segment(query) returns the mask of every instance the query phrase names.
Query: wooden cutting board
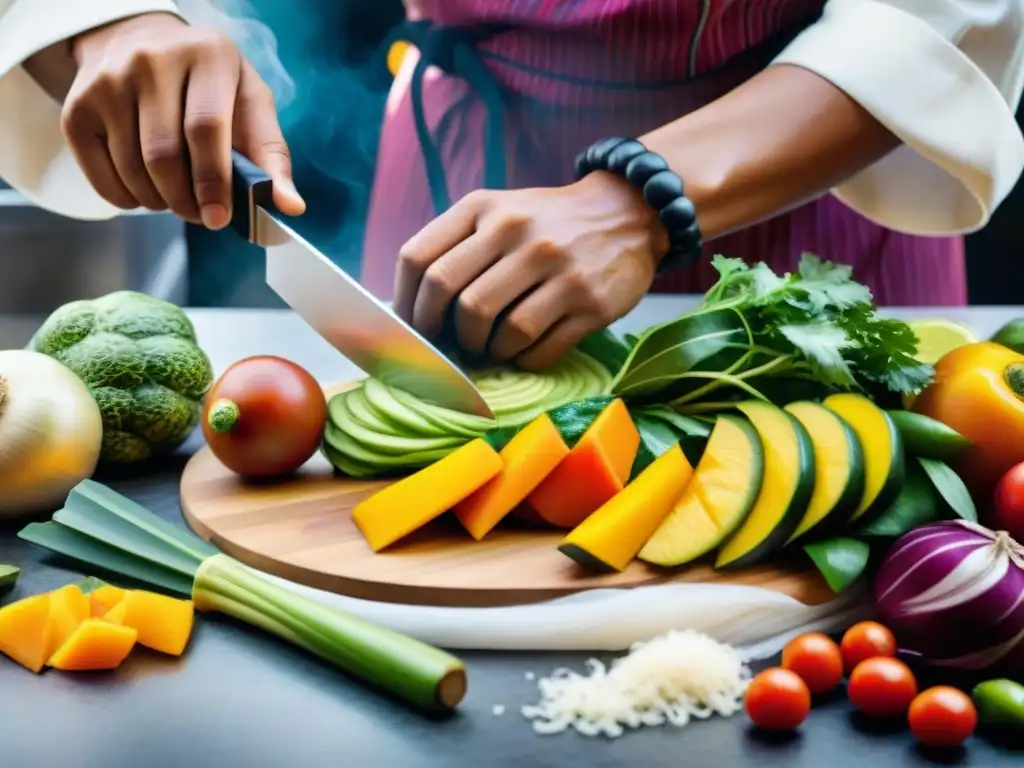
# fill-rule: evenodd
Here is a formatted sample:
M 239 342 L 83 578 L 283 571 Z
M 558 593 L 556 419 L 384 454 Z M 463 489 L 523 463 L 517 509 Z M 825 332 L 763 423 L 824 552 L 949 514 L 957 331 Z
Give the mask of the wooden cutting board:
M 678 582 L 699 582 L 756 586 L 786 594 L 810 606 L 824 603 L 835 597 L 815 569 L 798 565 L 766 565 L 733 572 L 717 572 L 705 563 L 667 571 L 636 562 L 618 574 L 594 575 L 585 571 L 555 549 L 565 531 L 531 529 L 524 523 L 504 522 L 480 542 L 474 541 L 449 514 L 383 552 L 373 553 L 350 518 L 354 505 L 389 482 L 355 480 L 335 474 L 326 459 L 317 455 L 289 480 L 272 482 L 246 482 L 225 468 L 205 445 L 191 458 L 183 473 L 180 490 L 183 515 L 193 530 L 226 553 L 255 568 L 314 588 L 376 601 L 445 606 L 498 606 L 537 602 L 596 588 L 627 587 Z M 345 384 L 329 389 L 339 392 Z

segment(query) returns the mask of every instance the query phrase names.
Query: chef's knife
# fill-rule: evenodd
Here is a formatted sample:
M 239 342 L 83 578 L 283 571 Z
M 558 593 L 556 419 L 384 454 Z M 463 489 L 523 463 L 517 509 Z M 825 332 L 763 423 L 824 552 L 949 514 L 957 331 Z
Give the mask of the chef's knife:
M 236 150 L 233 154 L 233 210 L 231 224 L 237 233 L 266 250 L 266 283 L 317 332 L 365 373 L 428 402 L 461 412 L 492 418 L 493 413 L 474 384 L 456 365 L 346 273 L 281 221 L 272 201 L 272 181 L 264 171 Z

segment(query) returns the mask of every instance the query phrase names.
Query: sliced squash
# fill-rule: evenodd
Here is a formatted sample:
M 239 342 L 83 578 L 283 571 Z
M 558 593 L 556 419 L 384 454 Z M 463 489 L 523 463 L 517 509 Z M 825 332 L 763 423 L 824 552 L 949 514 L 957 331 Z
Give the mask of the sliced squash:
M 51 639 L 47 657 L 53 654 L 74 632 L 81 623 L 91 615 L 90 602 L 89 598 L 77 584 L 70 584 L 51 592 L 50 608 L 51 628 Z
M 75 631 L 60 647 L 49 660 L 47 665 L 53 668 L 66 671 L 95 671 L 115 669 L 122 663 L 135 645 L 137 633 L 133 628 L 111 623 L 100 619 L 88 618 L 81 623 Z
M 630 563 L 667 516 L 693 475 L 693 469 L 679 445 L 674 444 L 650 464 L 625 488 L 588 517 L 565 537 L 559 546 L 559 550 L 585 568 L 601 571 L 621 571 Z
M 732 414 L 723 414 L 717 418 L 703 453 L 690 481 L 665 519 L 640 550 L 638 558 L 653 565 L 675 566 L 690 562 L 710 552 L 741 524 L 750 512 L 761 486 L 764 462 L 763 449 L 756 432 L 748 421 Z
M 528 504 L 543 520 L 556 527 L 575 528 L 592 513 L 619 492 L 626 485 L 640 442 L 640 435 L 622 399 L 613 399 L 601 412 L 568 454 L 528 497 Z
M 51 642 L 50 593 L 45 593 L 20 599 L 0 609 L 0 651 L 17 663 L 35 673 L 39 673 L 47 660 Z
M 141 590 L 127 590 L 123 599 L 106 614 L 104 621 L 129 627 L 137 631 L 137 643 L 156 651 L 179 657 L 187 646 L 194 624 L 194 609 L 192 601 L 173 598 L 157 593 Z
M 479 438 L 462 446 L 433 464 L 387 487 L 359 503 L 353 511 L 352 518 L 372 549 L 377 552 L 428 523 L 450 509 L 499 474 L 503 466 L 502 459 L 487 442 Z
M 799 421 L 775 405 L 761 401 L 747 401 L 736 406 L 750 421 L 759 436 L 764 452 L 764 472 L 760 490 L 754 505 L 745 521 L 720 547 L 715 562 L 715 568 L 747 566 L 770 557 L 785 545 L 804 516 L 813 493 L 815 477 L 814 452 L 810 437 Z
M 500 473 L 453 508 L 454 514 L 474 539 L 480 540 L 525 499 L 553 470 L 569 454 L 569 449 L 552 420 L 547 414 L 542 414 L 517 433 L 499 453 L 504 466 Z
M 853 430 L 834 412 L 817 403 L 802 401 L 785 405 L 785 410 L 800 422 L 809 434 L 813 446 L 815 470 L 814 490 L 805 514 L 787 543 L 791 543 L 814 529 L 822 530 L 849 519 L 861 500 L 865 482 L 865 466 L 863 450 Z
M 89 592 L 91 616 L 95 618 L 102 618 L 118 603 L 122 600 L 126 593 L 126 590 L 109 584 L 104 584 Z
M 865 458 L 865 483 L 860 501 L 850 518 L 851 522 L 856 521 L 866 523 L 885 510 L 895 499 L 903 484 L 905 465 L 903 444 L 898 429 L 887 413 L 865 396 L 854 393 L 843 393 L 830 396 L 823 401 L 824 406 L 838 415 L 851 427 L 860 442 Z

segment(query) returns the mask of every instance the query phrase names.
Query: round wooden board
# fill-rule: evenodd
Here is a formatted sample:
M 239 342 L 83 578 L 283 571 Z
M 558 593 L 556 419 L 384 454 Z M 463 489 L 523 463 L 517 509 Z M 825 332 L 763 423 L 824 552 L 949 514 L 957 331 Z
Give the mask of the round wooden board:
M 474 541 L 449 514 L 381 553 L 373 553 L 350 518 L 353 506 L 388 482 L 351 479 L 335 474 L 327 461 L 318 454 L 290 479 L 268 483 L 247 482 L 228 471 L 205 445 L 188 462 L 181 480 L 181 504 L 184 517 L 193 530 L 228 554 L 257 569 L 319 589 L 368 600 L 425 605 L 480 607 L 532 603 L 596 588 L 618 588 L 678 582 L 699 582 L 756 586 L 781 592 L 811 606 L 827 602 L 835 596 L 813 568 L 771 565 L 720 573 L 704 563 L 666 572 L 636 561 L 620 574 L 590 575 L 555 549 L 565 532 L 529 528 L 515 522 L 504 522 L 480 542 Z M 347 385 L 329 388 L 337 392 Z

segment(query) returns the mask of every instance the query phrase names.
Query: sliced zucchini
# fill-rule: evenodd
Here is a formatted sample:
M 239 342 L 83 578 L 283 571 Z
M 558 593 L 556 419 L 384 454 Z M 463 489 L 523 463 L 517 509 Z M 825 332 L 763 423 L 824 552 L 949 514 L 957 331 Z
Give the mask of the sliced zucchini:
M 785 405 L 785 410 L 802 424 L 810 436 L 814 451 L 815 469 L 814 491 L 803 517 L 787 543 L 790 543 L 814 529 L 823 530 L 848 519 L 856 509 L 862 497 L 865 483 L 865 462 L 862 448 L 853 430 L 834 412 L 817 403 L 801 401 Z
M 651 564 L 661 566 L 677 566 L 694 560 L 711 551 L 741 524 L 748 514 L 761 486 L 764 464 L 762 446 L 755 430 L 748 421 L 735 415 L 723 414 L 716 421 L 704 451 L 691 479 L 669 514 L 641 549 L 637 558 Z
M 814 489 L 815 469 L 813 446 L 809 435 L 800 422 L 777 406 L 761 401 L 747 401 L 736 406 L 750 421 L 757 433 L 764 449 L 764 475 L 756 502 L 743 524 L 719 549 L 715 564 L 716 568 L 739 568 L 759 562 L 773 555 L 787 543 L 806 512 Z
M 904 479 L 905 463 L 903 444 L 899 431 L 889 415 L 868 398 L 857 393 L 843 393 L 827 397 L 823 402 L 824 406 L 838 415 L 851 427 L 860 442 L 865 458 L 865 485 L 860 502 L 850 518 L 851 522 L 867 523 L 887 508 L 899 493 Z

